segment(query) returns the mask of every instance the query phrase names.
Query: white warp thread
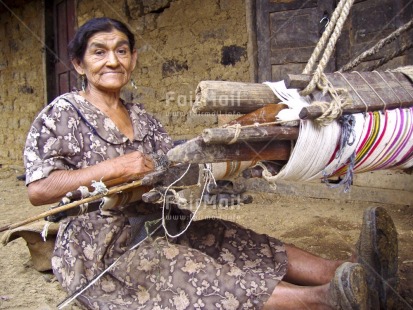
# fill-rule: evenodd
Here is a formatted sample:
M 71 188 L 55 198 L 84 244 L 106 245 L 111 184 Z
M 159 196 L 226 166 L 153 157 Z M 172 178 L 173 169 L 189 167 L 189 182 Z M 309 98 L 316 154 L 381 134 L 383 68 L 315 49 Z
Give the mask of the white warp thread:
M 320 173 L 328 164 L 333 155 L 340 140 L 341 128 L 337 121 L 333 121 L 329 126 L 320 126 L 311 121 L 303 120 L 300 126 L 300 134 L 288 162 L 276 176 L 270 176 L 267 174 L 263 174 L 263 177 L 269 182 L 273 183 L 279 180 L 294 181 L 309 181 Z

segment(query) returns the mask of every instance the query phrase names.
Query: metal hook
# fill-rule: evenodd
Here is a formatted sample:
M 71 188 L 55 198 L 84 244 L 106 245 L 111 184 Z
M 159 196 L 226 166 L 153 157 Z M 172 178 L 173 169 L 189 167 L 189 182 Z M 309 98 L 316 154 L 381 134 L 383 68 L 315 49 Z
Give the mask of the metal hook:
M 326 16 L 325 16 L 318 22 L 321 23 L 325 20 L 327 21 L 324 27 L 326 28 L 330 21 L 328 17 Z

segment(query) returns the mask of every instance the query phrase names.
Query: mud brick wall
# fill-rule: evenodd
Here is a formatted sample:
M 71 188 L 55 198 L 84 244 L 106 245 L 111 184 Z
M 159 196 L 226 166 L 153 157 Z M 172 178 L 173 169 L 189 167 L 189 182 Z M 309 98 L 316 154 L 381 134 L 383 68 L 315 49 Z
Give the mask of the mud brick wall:
M 0 147 L 0 164 L 21 163 L 23 148 L 29 127 L 35 116 L 44 104 L 44 93 L 43 42 L 42 15 L 38 13 L 43 11 L 42 1 L 32 1 L 18 8 L 13 8 L 13 13 L 6 11 L 0 12 Z

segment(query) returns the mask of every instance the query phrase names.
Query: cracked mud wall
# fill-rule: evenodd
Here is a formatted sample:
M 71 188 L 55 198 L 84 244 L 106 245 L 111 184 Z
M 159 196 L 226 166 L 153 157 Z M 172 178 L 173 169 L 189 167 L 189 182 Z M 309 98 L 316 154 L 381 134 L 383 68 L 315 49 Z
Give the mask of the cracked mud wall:
M 43 43 L 42 15 L 43 7 L 41 1 L 32 1 L 18 8 L 12 8 L 12 12 L 5 10 L 0 12 L 0 147 L 0 164 L 21 163 L 23 148 L 29 127 L 32 121 L 44 104 L 44 94 Z

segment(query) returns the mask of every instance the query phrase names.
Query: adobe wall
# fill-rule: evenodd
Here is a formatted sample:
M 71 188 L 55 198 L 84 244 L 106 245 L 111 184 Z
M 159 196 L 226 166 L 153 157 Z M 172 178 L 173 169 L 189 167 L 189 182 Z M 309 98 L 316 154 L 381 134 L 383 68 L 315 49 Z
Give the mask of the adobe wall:
M 29 127 L 32 121 L 44 104 L 43 44 L 42 15 L 43 9 L 41 1 L 32 1 L 16 9 L 12 7 L 12 13 L 6 10 L 0 14 L 0 147 L 0 165 L 13 163 L 22 165 L 21 161 L 23 149 Z

